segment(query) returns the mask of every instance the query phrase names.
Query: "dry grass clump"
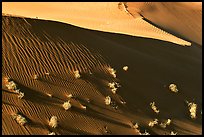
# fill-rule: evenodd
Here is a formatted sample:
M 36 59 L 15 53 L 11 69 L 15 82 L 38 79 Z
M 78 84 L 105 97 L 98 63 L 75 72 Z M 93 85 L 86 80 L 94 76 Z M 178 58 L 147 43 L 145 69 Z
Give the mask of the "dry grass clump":
M 145 132 L 144 133 L 140 133 L 140 135 L 150 135 L 150 133 L 148 133 L 145 129 Z
M 171 135 L 177 135 L 177 132 L 175 132 L 171 131 L 170 134 Z
M 26 118 L 19 114 L 16 114 L 16 113 L 12 115 L 12 118 L 16 120 L 17 122 L 18 123 L 23 126 L 27 123 L 27 122 Z
M 169 87 L 170 91 L 177 93 L 178 91 L 176 84 L 170 84 Z
M 7 85 L 6 83 L 6 87 L 10 90 L 13 90 L 13 92 L 18 94 L 18 98 L 21 99 L 24 97 L 24 93 L 19 91 L 21 90 L 17 88 L 17 84 L 13 81 L 10 81 L 10 83 L 9 81 Z
M 160 126 L 163 128 L 166 128 L 166 126 L 170 125 L 171 121 L 171 119 L 167 119 L 165 122 L 161 123 L 160 122 Z
M 16 90 L 17 88 L 17 84 L 13 81 L 12 81 L 8 82 L 9 83 L 5 86 L 10 90 Z
M 196 104 L 192 102 L 188 103 L 190 102 L 187 101 L 189 109 L 190 115 L 191 118 L 194 119 L 196 118 L 197 104 Z
M 108 70 L 113 77 L 116 78 L 116 70 L 115 70 L 112 68 L 108 68 Z
M 20 94 L 20 89 L 16 89 L 15 91 L 14 89 L 14 93 Z
M 132 124 L 131 128 L 135 129 L 136 132 L 140 134 L 141 134 L 140 131 L 138 123 L 132 123 Z
M 160 112 L 159 109 L 157 109 L 156 105 L 155 107 L 155 102 L 151 102 L 150 105 L 153 111 L 158 114 Z
M 118 87 L 122 87 L 118 84 L 120 83 L 114 82 L 109 82 L 108 85 L 110 87 L 113 94 L 116 94 L 116 92 L 118 88 Z
M 67 110 L 70 109 L 72 105 L 71 104 L 69 99 L 68 101 L 64 102 L 63 107 L 66 111 Z
M 123 69 L 125 71 L 129 70 L 128 69 L 128 66 L 124 66 Z
M 148 126 L 153 127 L 153 126 L 158 124 L 158 119 L 154 119 L 154 120 L 149 122 Z
M 139 128 L 138 123 L 136 123 L 132 125 L 133 130 L 134 129 L 138 129 Z
M 21 99 L 24 97 L 24 93 L 23 92 L 19 92 L 18 98 Z
M 51 128 L 56 128 L 58 126 L 57 117 L 56 116 L 52 116 L 49 122 L 49 126 L 53 127 Z
M 80 78 L 81 76 L 78 70 L 76 70 L 75 72 L 74 70 L 74 75 L 76 79 Z
M 49 135 L 56 135 L 55 132 L 51 132 L 49 133 L 47 134 Z
M 106 105 L 110 105 L 111 104 L 111 100 L 110 96 L 107 96 L 105 99 L 105 103 Z

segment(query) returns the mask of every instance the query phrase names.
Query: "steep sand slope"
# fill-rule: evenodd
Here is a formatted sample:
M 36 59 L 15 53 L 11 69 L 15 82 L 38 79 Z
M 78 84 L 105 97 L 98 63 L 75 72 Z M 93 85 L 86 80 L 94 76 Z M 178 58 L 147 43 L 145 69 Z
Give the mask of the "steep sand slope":
M 145 19 L 146 19 L 152 23 L 162 28 L 168 32 L 169 32 L 187 40 L 195 42 L 201 45 L 202 45 L 202 2 L 151 2 L 125 2 L 127 9 L 133 16 L 137 17 L 139 12 Z
M 157 39 L 171 42 L 182 45 L 191 45 L 191 43 L 187 41 L 181 39 L 162 30 L 152 25 L 143 19 L 138 13 L 135 19 L 127 12 L 125 7 L 118 2 L 62 2 L 58 3 L 52 2 L 47 3 L 47 2 L 34 3 L 30 2 L 10 2 L 3 2 L 3 8 L 2 12 L 5 13 L 24 16 L 29 17 L 49 20 L 53 20 L 63 22 L 90 29 L 103 31 L 110 32 L 126 34 L 131 35 Z
M 201 134 L 202 130 L 202 126 L 201 122 L 202 118 L 200 113 L 202 101 L 202 86 L 201 82 L 202 50 L 200 46 L 194 44 L 189 47 L 184 47 L 174 44 L 157 40 L 134 37 L 123 35 L 87 30 L 70 25 L 52 21 L 3 16 L 2 19 L 2 76 L 3 81 L 2 85 L 3 89 L 2 94 L 2 134 L 48 134 L 49 131 L 53 131 L 58 134 L 138 134 L 135 129 L 131 128 L 131 121 L 139 122 L 139 128 L 142 132 L 147 131 L 151 134 L 170 134 L 170 131 L 178 132 L 178 134 Z M 16 94 L 6 88 L 6 84 L 5 77 L 9 77 L 16 82 L 21 91 L 25 93 L 24 99 L 18 99 Z M 156 118 L 160 120 L 172 119 L 172 124 L 165 129 L 158 126 L 152 128 L 148 127 L 148 122 Z M 197 120 L 190 119 L 187 105 L 184 100 L 193 101 L 198 104 Z M 14 112 L 19 112 L 28 119 L 28 124 L 24 127 L 19 125 L 10 115 Z M 62 106 L 63 102 L 67 100 L 67 96 L 71 93 L 76 97 L 70 100 L 73 106 L 70 110 L 65 111 Z M 105 105 L 104 99 L 108 94 L 119 106 L 117 110 Z M 57 116 L 59 123 L 59 127 L 55 129 L 48 127 L 48 121 L 53 115 Z M 107 84 L 113 81 L 119 82 L 121 86 L 117 91 L 117 94 L 113 94 Z M 179 90 L 179 94 L 174 94 L 168 91 L 167 86 L 172 82 L 177 83 Z M 160 110 L 160 114 L 155 114 L 148 104 L 154 100 Z M 117 77 L 113 79 L 108 70 L 109 67 L 113 67 L 116 71 Z M 75 80 L 73 71 L 79 70 L 82 77 Z M 122 70 L 123 65 L 128 65 L 130 69 L 126 72 Z M 34 74 L 40 75 L 38 80 L 33 80 Z M 87 110 L 82 109 L 80 104 L 87 105 Z M 107 126 L 109 133 L 105 132 L 104 126 Z M 121 104 L 121 100 L 125 100 L 127 104 Z M 52 98 L 47 95 L 52 94 Z M 50 72 L 50 75 L 45 74 Z

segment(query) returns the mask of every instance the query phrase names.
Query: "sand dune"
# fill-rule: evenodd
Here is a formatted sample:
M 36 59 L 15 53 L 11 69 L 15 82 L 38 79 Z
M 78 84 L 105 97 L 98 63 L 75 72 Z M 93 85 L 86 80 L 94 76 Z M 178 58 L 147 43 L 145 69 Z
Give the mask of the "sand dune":
M 127 9 L 133 16 L 137 17 L 139 12 L 146 20 L 147 20 L 152 23 L 165 30 L 175 35 L 185 39 L 188 41 L 191 41 L 199 44 L 202 45 L 202 2 L 175 2 L 177 3 L 171 2 L 127 2 L 125 3 L 127 8 Z
M 139 12 L 141 10 L 134 10 L 134 17 L 129 13 L 123 3 L 115 2 L 99 2 L 95 3 L 89 2 L 62 2 L 58 3 L 48 2 L 50 3 L 44 2 L 37 3 L 27 2 L 3 2 L 2 4 L 3 8 L 2 12 L 14 15 L 29 17 L 34 18 L 38 17 L 39 19 L 52 20 L 63 22 L 77 26 L 90 29 L 103 31 L 108 32 L 118 33 L 141 37 L 157 39 L 166 41 L 171 42 L 182 45 L 191 45 L 191 42 L 182 39 L 174 35 L 174 33 L 170 34 L 170 33 L 159 28 L 151 24 L 144 19 Z M 198 39 L 200 39 L 201 27 L 199 13 L 198 18 L 199 18 L 198 23 L 200 26 L 197 27 L 194 32 L 199 35 Z M 156 16 L 160 18 L 161 16 L 160 14 L 156 14 L 153 16 L 151 14 L 146 17 L 152 16 L 153 17 Z M 182 18 L 186 19 L 184 23 L 189 23 L 187 21 L 191 15 Z M 169 11 L 166 11 L 163 16 L 168 16 L 165 18 L 168 18 Z M 197 35 L 192 37 L 197 39 Z M 155 10 L 160 13 L 160 8 L 159 10 Z M 147 14 L 149 11 L 147 8 Z M 183 14 L 179 15 L 183 17 Z M 191 34 L 190 30 L 189 33 L 187 34 Z M 192 15 L 193 17 L 197 15 Z M 172 24 L 175 25 L 176 23 Z M 160 7 L 163 8 L 163 6 Z
M 103 134 L 139 134 L 135 129 L 131 128 L 133 121 L 139 123 L 139 128 L 142 133 L 146 131 L 152 134 L 168 134 L 172 131 L 182 134 L 202 134 L 202 115 L 200 114 L 202 103 L 202 80 L 201 76 L 202 56 L 202 47 L 193 43 L 191 47 L 184 47 L 168 42 L 145 38 L 135 37 L 119 34 L 103 32 L 85 29 L 59 22 L 25 18 L 6 16 L 2 16 L 2 76 L 3 81 L 2 86 L 2 134 L 7 135 L 41 134 L 45 135 L 52 131 L 58 134 L 94 134 L 98 135 Z M 156 117 L 161 121 L 171 117 L 173 123 L 165 129 L 158 126 L 152 128 L 148 127 L 148 122 Z M 25 95 L 22 99 L 18 99 L 17 94 L 6 88 L 6 77 L 11 78 Z M 198 108 L 197 119 L 191 119 L 188 110 L 185 100 L 193 101 L 198 104 Z M 10 116 L 14 112 L 18 112 L 27 118 L 28 122 L 25 126 L 21 126 Z M 113 94 L 107 84 L 114 81 L 120 83 L 121 87 L 118 87 L 117 94 Z M 104 100 L 106 96 L 110 96 L 118 106 L 117 110 L 110 106 L 105 105 Z M 66 112 L 62 106 L 70 94 L 75 97 L 71 99 L 72 107 Z M 59 125 L 56 129 L 49 127 L 49 119 L 53 116 L 57 116 Z M 168 89 L 168 85 L 172 82 L 178 84 L 179 94 L 171 93 Z M 160 114 L 155 114 L 151 109 L 149 102 L 155 101 L 160 110 Z M 114 68 L 116 71 L 116 79 L 111 75 L 107 69 Z M 77 79 L 73 75 L 77 69 L 80 73 L 81 77 Z M 166 38 L 174 37 L 161 32 L 160 35 Z M 85 111 L 81 105 L 88 106 Z M 127 65 L 128 71 L 122 69 Z M 34 75 L 38 75 L 38 79 L 34 79 Z M 127 101 L 122 105 L 121 100 Z M 53 97 L 48 97 L 49 93 Z

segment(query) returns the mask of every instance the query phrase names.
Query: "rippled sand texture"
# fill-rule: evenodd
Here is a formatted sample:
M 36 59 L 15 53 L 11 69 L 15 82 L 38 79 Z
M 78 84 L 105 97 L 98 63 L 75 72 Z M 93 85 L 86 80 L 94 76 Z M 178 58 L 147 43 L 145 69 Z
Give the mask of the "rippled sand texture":
M 113 33 L 87 29 L 60 22 L 22 17 L 16 17 L 3 15 L 2 20 L 2 135 L 46 135 L 50 132 L 54 132 L 58 135 L 71 135 L 75 134 L 84 135 L 120 134 L 127 135 L 135 135 L 140 134 L 133 127 L 133 123 L 138 123 L 138 128 L 141 133 L 147 132 L 154 135 L 170 134 L 171 130 L 179 135 L 188 135 L 186 134 L 198 135 L 202 135 L 202 116 L 201 112 L 202 106 L 202 46 L 192 41 L 190 46 L 181 46 L 176 44 L 179 40 L 181 45 L 186 42 L 155 27 L 140 18 L 140 22 L 144 22 L 137 27 L 143 24 L 147 24 L 145 34 L 152 34 L 158 29 L 157 35 L 155 39 Z M 5 78 L 9 78 L 15 82 L 17 86 L 25 95 L 22 99 L 19 99 L 17 94 L 5 87 L 8 83 Z M 165 128 L 155 125 L 153 128 L 148 126 L 149 122 L 157 118 L 159 123 L 171 118 L 171 124 Z M 195 120 L 191 118 L 186 101 L 197 103 L 197 116 Z M 12 114 L 17 112 L 27 119 L 27 123 L 24 127 L 20 125 L 12 118 Z M 104 99 L 109 95 L 118 107 L 117 109 L 105 104 Z M 112 93 L 111 89 L 107 84 L 111 82 L 116 82 L 120 84 L 115 95 Z M 58 120 L 58 128 L 53 128 L 49 126 L 49 121 L 52 116 L 56 116 Z M 70 99 L 72 107 L 66 111 L 63 107 L 63 103 L 67 101 L 70 94 L 74 97 Z M 168 87 L 171 83 L 175 83 L 178 88 L 178 93 L 171 92 Z M 158 114 L 153 111 L 149 103 L 154 101 L 159 110 Z M 116 77 L 110 73 L 110 68 L 116 70 Z M 76 71 L 80 72 L 80 78 L 75 78 Z M 121 3 L 117 3 L 118 8 L 121 13 Z M 81 19 L 76 15 L 76 23 Z M 133 15 L 127 15 L 127 18 L 134 18 Z M 163 37 L 170 40 L 157 40 Z M 84 16 L 80 16 L 82 20 L 86 20 Z M 124 17 L 128 14 L 124 10 Z M 128 69 L 124 70 L 124 66 L 128 66 Z M 114 24 L 111 29 L 115 31 Z M 66 15 L 71 17 L 71 13 Z M 73 12 L 73 16 L 78 14 Z M 32 18 L 33 15 L 28 11 Z M 92 22 L 90 25 L 97 24 Z M 127 28 L 132 26 L 127 25 Z

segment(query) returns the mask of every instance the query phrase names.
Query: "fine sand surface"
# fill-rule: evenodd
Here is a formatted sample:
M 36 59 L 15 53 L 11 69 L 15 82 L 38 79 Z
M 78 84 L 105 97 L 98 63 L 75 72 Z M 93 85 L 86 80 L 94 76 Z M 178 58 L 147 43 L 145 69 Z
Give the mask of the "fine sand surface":
M 181 46 L 168 42 L 145 38 L 136 37 L 119 34 L 95 31 L 76 27 L 68 24 L 52 21 L 6 16 L 2 16 L 2 79 L 2 134 L 7 135 L 13 134 L 17 135 L 26 134 L 46 134 L 50 131 L 60 134 L 138 134 L 135 129 L 131 128 L 132 121 L 137 122 L 142 133 L 146 131 L 152 134 L 170 134 L 170 131 L 176 132 L 181 135 L 184 134 L 202 134 L 202 117 L 201 113 L 202 97 L 201 71 L 202 61 L 202 47 L 193 43 L 190 47 Z M 20 90 L 25 93 L 24 98 L 18 99 L 17 95 L 5 87 L 6 84 L 5 77 L 11 78 L 17 85 Z M 151 129 L 148 125 L 149 121 L 156 118 L 159 120 L 159 123 L 170 118 L 173 122 L 164 129 L 157 125 Z M 194 102 L 198 105 L 196 119 L 191 119 L 189 113 L 187 104 L 184 104 L 186 100 Z M 10 116 L 17 111 L 27 118 L 28 122 L 25 126 L 21 126 Z M 110 106 L 105 106 L 104 99 L 108 95 L 117 103 L 118 109 L 116 110 Z M 107 84 L 114 81 L 120 83 L 121 87 L 118 88 L 117 94 L 113 94 Z M 65 111 L 62 106 L 63 102 L 67 101 L 69 93 L 75 97 L 71 99 L 72 106 L 69 110 Z M 49 120 L 53 115 L 57 116 L 59 125 L 56 129 L 49 127 Z M 169 83 L 176 83 L 179 89 L 179 93 L 173 93 L 168 90 Z M 154 113 L 150 106 L 153 100 L 161 112 L 158 114 Z M 109 66 L 115 69 L 117 77 L 115 79 L 108 71 Z M 75 79 L 73 71 L 80 70 L 81 78 Z M 121 68 L 126 65 L 129 67 L 127 72 Z M 37 80 L 33 79 L 35 73 L 40 77 Z M 87 106 L 86 110 L 82 109 L 81 104 Z M 105 132 L 105 126 L 107 126 L 108 133 Z M 122 105 L 121 100 L 127 101 Z M 52 97 L 47 96 L 51 93 Z
M 134 16 L 131 15 L 128 10 L 126 4 L 117 2 L 58 2 L 60 3 L 52 2 L 37 2 L 39 3 L 33 2 L 2 2 L 2 12 L 8 14 L 17 15 L 34 18 L 49 20 L 53 20 L 68 23 L 77 26 L 90 29 L 103 31 L 108 32 L 120 33 L 135 36 L 157 39 L 171 42 L 182 45 L 191 45 L 191 42 L 184 40 L 156 27 L 147 21 L 141 15 L 140 11 L 134 12 Z M 175 19 L 168 14 L 169 10 L 164 12 L 164 15 L 156 14 L 154 15 L 164 19 L 169 17 L 170 23 Z M 194 17 L 193 13 L 189 16 L 185 16 L 182 18 L 187 18 L 185 23 L 189 23 L 192 25 L 191 21 L 187 21 L 192 19 L 191 16 Z M 195 31 L 198 32 L 199 38 L 201 38 L 201 29 L 196 27 Z M 201 21 L 201 17 L 194 15 L 197 17 L 196 22 L 200 23 L 200 28 L 202 24 Z M 148 18 L 152 16 L 155 17 L 151 14 L 148 14 Z M 147 13 L 152 12 L 147 9 Z M 156 10 L 157 12 L 161 12 L 160 10 Z M 140 2 L 136 5 L 141 5 Z M 182 13 L 179 18 L 183 16 Z M 138 6 L 133 5 L 136 8 Z M 165 22 L 159 22 L 160 24 Z M 197 35 L 192 37 L 198 37 Z M 172 7 L 172 4 L 169 5 Z M 180 9 L 177 10 L 180 12 Z M 188 32 L 191 33 L 191 30 Z M 175 25 L 176 23 L 172 24 Z M 186 29 L 186 27 L 183 28 Z
M 201 3 L 165 3 L 139 2 L 135 3 L 129 2 L 99 2 L 95 3 L 89 2 L 81 3 L 77 2 L 61 3 L 27 3 L 3 2 L 2 19 L 2 135 L 46 135 L 50 132 L 54 132 L 58 135 L 90 135 L 103 135 L 112 134 L 135 135 L 139 134 L 136 129 L 132 128 L 133 123 L 138 123 L 138 128 L 141 133 L 147 132 L 153 135 L 158 135 L 170 134 L 171 130 L 179 135 L 202 135 L 202 46 L 201 19 L 202 12 Z M 10 78 L 25 95 L 22 99 L 18 99 L 18 94 L 7 88 L 7 83 L 6 78 Z M 195 120 L 191 118 L 186 101 L 197 103 L 197 116 Z M 160 123 L 171 118 L 171 124 L 165 128 L 159 126 L 149 127 L 148 123 L 156 118 Z M 12 113 L 19 113 L 27 119 L 28 123 L 23 126 L 19 125 L 12 117 Z M 58 120 L 58 128 L 53 128 L 49 126 L 49 121 L 52 116 L 57 116 Z M 118 107 L 117 109 L 110 105 L 105 105 L 104 98 L 109 95 Z M 108 86 L 109 82 L 116 82 L 120 84 L 115 95 Z M 74 97 L 70 99 L 72 106 L 68 111 L 64 110 L 63 103 L 68 100 L 71 93 Z M 178 87 L 178 93 L 169 92 L 168 86 L 174 82 Z M 157 114 L 152 110 L 150 104 L 151 102 L 155 102 L 160 112 Z M 116 72 L 116 77 L 112 76 L 109 70 L 112 67 Z M 81 78 L 75 78 L 74 76 L 74 71 L 79 71 Z M 124 71 L 123 66 L 128 66 L 128 70 Z M 34 75 L 38 75 L 38 79 L 34 79 Z M 86 106 L 85 110 L 82 106 Z
M 127 9 L 133 16 L 137 17 L 138 13 L 144 17 L 147 21 L 160 27 L 169 32 L 187 40 L 195 42 L 201 45 L 202 45 L 202 2 L 151 2 L 126 2 L 125 4 L 127 8 Z

